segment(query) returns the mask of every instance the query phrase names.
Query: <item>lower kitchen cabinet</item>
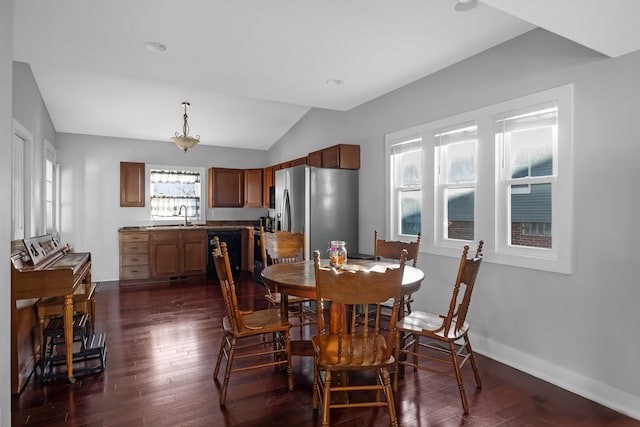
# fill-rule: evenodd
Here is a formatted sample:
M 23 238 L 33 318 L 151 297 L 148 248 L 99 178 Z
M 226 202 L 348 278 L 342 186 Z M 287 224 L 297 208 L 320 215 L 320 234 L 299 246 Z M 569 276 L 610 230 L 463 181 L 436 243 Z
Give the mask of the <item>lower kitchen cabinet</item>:
M 149 265 L 151 278 L 167 278 L 193 275 L 206 274 L 206 267 L 207 235 L 205 230 L 169 230 L 167 231 L 150 231 L 149 236 Z
M 120 280 L 136 280 L 149 278 L 149 258 L 148 249 L 149 233 L 138 231 L 119 231 L 119 276 Z
M 181 230 L 182 252 L 182 256 L 178 258 L 182 259 L 182 274 L 189 275 L 206 274 L 207 264 L 207 232 L 204 230 Z

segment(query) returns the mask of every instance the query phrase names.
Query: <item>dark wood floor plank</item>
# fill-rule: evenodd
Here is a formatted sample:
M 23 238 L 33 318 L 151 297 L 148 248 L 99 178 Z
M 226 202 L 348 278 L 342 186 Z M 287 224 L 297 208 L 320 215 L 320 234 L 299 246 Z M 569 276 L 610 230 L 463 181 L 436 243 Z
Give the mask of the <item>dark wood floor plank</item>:
M 285 375 L 271 368 L 235 373 L 231 376 L 226 408 L 219 408 L 218 401 L 222 371 L 217 382 L 212 375 L 222 335 L 221 324 L 224 313 L 224 304 L 218 283 L 212 279 L 185 282 L 161 283 L 141 286 L 121 285 L 117 282 L 103 283 L 97 297 L 96 328 L 107 333 L 107 368 L 105 372 L 78 377 L 74 385 L 63 380 L 42 384 L 37 373 L 33 375 L 22 394 L 12 397 L 12 426 L 76 426 L 99 427 L 180 426 L 229 426 L 240 427 L 263 426 L 320 426 L 320 418 L 312 408 L 312 359 L 293 356 L 295 390 L 289 393 Z M 471 414 L 463 415 L 455 380 L 430 373 L 407 370 L 395 398 L 400 424 L 406 426 L 589 426 L 640 427 L 640 421 L 631 419 L 583 398 L 484 357 L 479 356 L 479 364 L 484 388 L 477 390 L 471 372 L 464 372 Z M 388 426 L 388 415 L 384 409 L 334 410 L 331 414 L 331 426 Z M 243 309 L 267 308 L 263 285 L 257 283 L 247 274 L 238 279 L 238 291 Z M 291 337 L 299 339 L 299 328 L 293 328 Z M 304 333 L 308 338 L 312 332 L 307 329 Z

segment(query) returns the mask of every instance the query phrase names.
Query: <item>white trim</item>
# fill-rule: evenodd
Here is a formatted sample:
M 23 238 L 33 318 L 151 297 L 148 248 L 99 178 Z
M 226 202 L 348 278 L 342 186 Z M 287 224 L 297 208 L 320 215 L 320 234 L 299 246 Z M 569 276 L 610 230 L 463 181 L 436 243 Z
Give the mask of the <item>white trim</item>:
M 611 409 L 636 419 L 640 420 L 640 396 L 629 393 L 565 368 L 556 363 L 537 358 L 532 355 L 475 334 L 469 333 L 470 340 L 476 353 L 480 354 L 554 385 L 591 400 Z

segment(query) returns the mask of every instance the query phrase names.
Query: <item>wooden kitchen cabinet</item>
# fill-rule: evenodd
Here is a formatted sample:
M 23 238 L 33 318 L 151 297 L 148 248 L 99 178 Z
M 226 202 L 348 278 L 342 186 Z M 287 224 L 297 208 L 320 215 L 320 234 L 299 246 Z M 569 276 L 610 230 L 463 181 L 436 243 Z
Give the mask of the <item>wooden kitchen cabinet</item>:
M 306 165 L 307 163 L 307 156 L 292 160 L 289 163 L 290 167 L 292 167 L 302 165 Z
M 268 208 L 270 207 L 270 187 L 275 185 L 274 176 L 274 167 L 267 167 L 263 169 L 263 207 Z
M 145 163 L 124 162 L 120 162 L 120 207 L 145 207 Z
M 209 168 L 209 207 L 244 207 L 244 170 L 240 169 L 218 168 Z
M 149 243 L 149 233 L 145 231 L 119 231 L 119 276 L 120 280 L 126 280 L 149 279 L 149 255 L 148 251 Z
M 205 229 L 187 230 L 176 230 L 149 231 L 149 265 L 151 278 L 168 278 L 202 274 L 206 274 L 207 233 Z
M 188 275 L 193 275 L 206 274 L 207 254 L 207 234 L 206 230 L 181 230 L 182 254 L 180 258 L 182 261 L 182 269 L 181 274 Z
M 244 207 L 263 207 L 263 169 L 246 169 L 244 172 Z
M 308 154 L 307 159 L 308 159 L 307 163 L 311 166 L 327 168 L 356 169 L 360 168 L 360 145 L 341 144 L 329 147 Z

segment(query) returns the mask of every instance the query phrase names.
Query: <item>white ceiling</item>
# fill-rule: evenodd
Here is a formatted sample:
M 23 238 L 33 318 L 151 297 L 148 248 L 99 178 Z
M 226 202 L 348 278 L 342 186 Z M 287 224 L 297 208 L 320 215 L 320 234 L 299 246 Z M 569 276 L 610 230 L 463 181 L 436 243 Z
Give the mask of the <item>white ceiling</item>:
M 29 63 L 57 131 L 62 132 L 165 141 L 182 129 L 182 101 L 190 101 L 189 120 L 192 135 L 201 135 L 202 144 L 243 148 L 268 149 L 312 107 L 345 111 L 537 27 L 541 27 L 612 57 L 640 49 L 640 0 L 483 0 L 470 12 L 455 12 L 452 7 L 454 0 L 135 0 L 14 0 L 14 60 Z M 150 40 L 168 46 L 166 53 L 152 53 L 142 45 Z M 344 84 L 331 86 L 325 83 L 332 78 L 342 80 Z

